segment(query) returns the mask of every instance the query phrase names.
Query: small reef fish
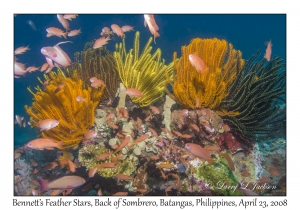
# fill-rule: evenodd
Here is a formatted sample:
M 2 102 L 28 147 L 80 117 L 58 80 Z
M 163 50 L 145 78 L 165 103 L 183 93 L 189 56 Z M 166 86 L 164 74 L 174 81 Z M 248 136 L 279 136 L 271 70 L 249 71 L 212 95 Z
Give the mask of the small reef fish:
M 47 31 L 49 35 L 46 36 L 49 37 L 54 35 L 57 36 L 61 38 L 63 36 L 66 40 L 67 36 L 66 38 L 67 34 L 67 32 L 65 32 L 62 30 L 58 28 L 54 27 L 50 27 L 45 30 Z
M 119 164 L 115 162 L 106 162 L 108 163 L 103 163 L 99 164 L 95 167 L 99 168 L 97 169 L 102 168 L 114 168 Z
M 37 31 L 36 27 L 33 21 L 32 20 L 28 20 L 27 22 L 34 31 Z
M 97 131 L 93 130 L 91 130 L 87 131 L 84 135 L 84 140 L 90 140 L 94 139 L 97 135 L 98 134 Z
M 68 36 L 73 37 L 71 36 L 75 36 L 81 33 L 81 29 L 77 30 L 73 30 L 68 33 Z
M 91 168 L 88 173 L 89 178 L 95 177 L 94 176 L 98 169 L 97 165 L 95 168 Z
M 53 181 L 49 182 L 46 181 L 41 178 L 38 179 L 41 187 L 40 191 L 43 192 L 43 191 L 52 190 L 62 190 L 73 189 L 82 185 L 85 183 L 85 179 L 81 178 L 83 177 L 75 176 L 64 176 L 62 177 L 57 179 Z
M 106 153 L 102 154 L 97 157 L 97 160 L 103 160 L 109 157 L 112 153 L 113 152 L 109 153 Z
M 74 163 L 68 159 L 67 160 L 69 168 L 70 171 L 74 173 L 76 171 L 76 167 Z
M 109 36 L 108 37 L 104 38 L 106 37 L 102 37 L 98 39 L 94 42 L 93 49 L 96 49 L 102 47 L 102 46 L 107 44 L 109 40 L 111 40 Z
M 19 77 L 24 76 L 29 72 L 27 71 L 26 70 L 25 65 L 21 63 L 15 61 L 14 64 L 14 77 L 17 78 L 21 78 Z
M 129 96 L 136 97 L 143 97 L 144 96 L 142 92 L 134 88 L 129 88 L 125 90 L 125 93 L 129 95 Z
M 30 73 L 38 70 L 38 68 L 34 66 L 29 66 L 31 67 L 27 67 L 26 71 L 30 72 Z
M 276 176 L 280 176 L 280 172 L 274 167 L 269 167 L 268 171 L 271 175 Z
M 46 120 L 41 120 L 38 124 L 39 129 L 40 127 L 40 131 L 47 130 L 51 129 L 55 127 L 59 124 L 59 123 L 60 122 L 54 119 L 44 119 Z
M 34 149 L 41 150 L 47 149 L 49 150 L 53 150 L 54 148 L 55 147 L 59 149 L 62 149 L 63 147 L 63 141 L 57 142 L 53 141 L 55 140 L 44 138 L 38 138 L 33 140 L 28 143 L 27 142 L 27 147 Z
M 154 106 L 150 106 L 151 111 L 155 114 L 160 114 L 160 112 L 158 108 Z
M 165 163 L 158 163 L 157 162 L 156 167 L 162 169 L 163 168 L 167 169 L 171 169 L 176 168 L 172 163 L 171 165 L 168 161 Z
M 258 180 L 257 179 L 257 184 L 261 184 L 268 183 L 271 181 L 270 177 L 266 176 L 264 177 L 263 177 Z
M 90 79 L 91 85 L 91 87 L 95 87 L 96 88 L 101 86 L 104 85 L 104 82 L 101 80 L 95 77 L 93 77 Z
M 114 194 L 111 195 L 114 196 L 127 196 L 128 194 L 128 192 L 118 192 Z
M 65 14 L 63 17 L 63 18 L 71 21 L 71 20 L 76 18 L 78 15 L 79 14 Z
M 40 71 L 43 72 L 46 70 L 48 70 L 46 69 L 50 66 L 49 65 L 48 63 L 44 63 L 41 68 Z
M 161 35 L 157 32 L 159 29 L 159 27 L 158 27 L 154 18 L 154 17 L 153 13 L 152 15 L 148 14 L 150 15 L 144 15 L 144 26 L 146 27 L 148 24 L 148 27 L 152 35 L 153 33 L 154 37 L 154 43 L 156 44 L 155 38 L 160 36 Z
M 248 171 L 244 170 L 246 171 L 241 172 L 241 175 L 245 177 L 249 177 L 251 175 Z
M 37 190 L 33 189 L 31 191 L 32 196 L 38 196 L 39 195 Z
M 112 31 L 120 37 L 122 38 L 124 35 L 124 33 L 122 29 L 116 24 L 112 24 L 111 27 Z
M 121 28 L 123 32 L 126 32 L 133 31 L 133 27 L 129 25 L 124 25 L 126 26 L 122 26 Z
M 180 111 L 177 117 L 178 118 L 186 117 L 188 114 L 188 109 L 184 109 Z
M 117 174 L 116 177 L 120 180 L 124 180 L 128 181 L 129 180 L 133 180 L 134 178 L 130 176 L 122 174 Z
M 192 66 L 196 68 L 197 72 L 200 73 L 201 71 L 203 74 L 206 68 L 206 65 L 204 61 L 198 56 L 194 54 L 189 54 L 189 59 Z
M 60 91 L 64 88 L 65 84 L 62 84 L 58 85 L 54 92 L 54 94 L 58 93 Z
M 45 91 L 47 86 L 48 86 L 50 79 L 49 79 L 45 81 L 42 86 L 42 90 Z M 47 65 L 48 65 L 48 64 L 47 63 Z
M 43 167 L 44 170 L 51 170 L 55 169 L 58 165 L 58 163 L 56 162 L 53 162 L 49 163 L 44 166 Z
M 82 96 L 77 96 L 76 99 L 77 102 L 87 102 L 87 98 L 83 98 Z
M 106 116 L 105 120 L 107 121 L 111 119 L 115 116 L 114 113 L 110 113 L 108 116 Z
M 65 19 L 63 15 L 59 14 L 58 13 L 57 17 L 59 21 L 65 29 L 67 32 L 70 28 L 69 27 L 69 23 L 67 19 Z
M 126 137 L 119 146 L 116 150 L 115 153 L 116 153 L 126 146 L 128 144 L 130 140 L 130 136 L 126 136 Z
M 17 48 L 14 52 L 15 55 L 22 54 L 26 52 L 28 50 L 30 50 L 29 45 L 26 47 L 22 46 L 22 47 Z
M 210 163 L 211 161 L 210 155 L 209 154 L 204 148 L 197 144 L 191 143 L 187 143 L 186 145 L 185 143 L 185 148 L 191 153 L 195 156 L 206 160 Z
M 16 120 L 20 127 L 22 127 L 22 122 L 24 118 L 24 117 L 18 115 L 14 116 L 16 117 Z
M 134 139 L 133 144 L 134 144 L 144 141 L 145 140 L 150 136 L 147 134 L 145 134 L 139 137 L 135 140 Z
M 87 191 L 91 189 L 93 187 L 91 182 L 89 182 L 89 183 L 85 185 L 82 189 L 83 192 Z
M 271 57 L 272 49 L 271 39 L 268 43 L 267 41 L 267 46 L 265 56 L 264 54 L 264 58 L 268 61 L 270 61 Z
M 41 49 L 41 53 L 45 56 L 46 60 L 49 65 L 50 68 L 54 67 L 55 64 L 56 67 L 68 67 L 72 63 L 70 58 L 69 57 L 59 46 L 61 44 L 67 43 L 69 42 L 73 43 L 71 41 L 68 41 L 64 42 L 60 42 L 52 47 L 44 47 Z M 53 61 L 54 63 L 53 65 Z
M 234 163 L 233 162 L 230 156 L 226 153 L 220 153 L 220 156 L 223 156 L 227 161 L 231 170 L 234 171 L 235 171 Z

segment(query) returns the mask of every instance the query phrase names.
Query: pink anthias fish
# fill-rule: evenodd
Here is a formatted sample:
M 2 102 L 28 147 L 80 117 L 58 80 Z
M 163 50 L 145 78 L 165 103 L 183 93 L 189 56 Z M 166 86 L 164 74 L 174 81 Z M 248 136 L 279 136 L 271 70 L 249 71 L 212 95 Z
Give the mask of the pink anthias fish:
M 20 54 L 22 54 L 28 50 L 30 50 L 29 46 L 26 47 L 22 46 L 24 47 L 20 47 L 18 48 L 14 51 L 15 55 Z
M 27 144 L 26 146 L 30 148 L 38 150 L 42 150 L 46 149 L 49 150 L 53 150 L 55 148 L 62 149 L 63 147 L 63 141 L 57 142 L 56 142 L 52 139 L 42 138 L 38 138 L 33 140 L 28 143 Z
M 59 121 L 58 121 L 54 119 L 44 119 L 46 120 L 41 120 L 38 124 L 39 129 L 40 127 L 40 131 L 47 130 L 49 130 L 55 127 L 59 124 Z
M 185 143 L 185 148 L 192 154 L 197 157 L 200 158 L 207 160 L 209 163 L 212 162 L 212 161 L 208 152 L 204 148 L 197 144 L 191 143 L 187 143 L 186 145 Z
M 93 77 L 90 79 L 91 85 L 91 87 L 95 87 L 96 88 L 101 86 L 105 84 L 104 83 L 103 80 L 101 80 L 95 77 Z
M 52 27 L 50 27 L 45 30 L 48 32 L 47 37 L 50 37 L 54 35 L 60 37 L 61 39 L 62 35 L 66 40 L 67 36 L 66 38 L 67 35 L 67 32 L 65 32 L 62 30 L 58 28 Z
M 126 32 L 133 31 L 133 27 L 129 25 L 124 25 L 126 26 L 122 26 L 121 28 L 123 32 Z
M 122 29 L 116 24 L 112 24 L 111 27 L 112 31 L 120 37 L 122 38 L 124 35 L 124 33 Z
M 75 36 L 81 33 L 81 29 L 77 30 L 73 30 L 68 33 L 68 36 L 73 37 L 71 36 Z
M 25 76 L 28 72 L 26 69 L 24 64 L 20 63 L 15 61 L 14 64 L 14 77 L 16 78 L 20 78 L 21 76 Z
M 68 67 L 72 63 L 70 58 L 69 57 L 58 45 L 65 43 L 71 42 L 72 43 L 71 41 L 67 41 L 65 42 L 60 42 L 52 47 L 44 47 L 41 49 L 41 53 L 45 56 L 46 60 L 49 65 L 49 68 L 53 68 L 55 64 L 56 67 Z M 53 63 L 54 61 L 54 65 Z
M 109 36 L 108 37 L 104 38 L 106 37 L 102 37 L 98 39 L 94 42 L 93 49 L 96 49 L 102 47 L 102 46 L 107 44 L 109 40 L 111 40 Z
M 161 35 L 157 32 L 159 29 L 159 27 L 158 27 L 154 18 L 154 17 L 153 13 L 152 15 L 148 14 L 150 15 L 144 15 L 144 26 L 146 27 L 148 24 L 148 27 L 152 35 L 153 33 L 154 37 L 154 43 L 156 43 L 155 40 L 155 38 L 160 36 Z
M 264 58 L 268 61 L 270 61 L 271 57 L 272 50 L 272 46 L 271 39 L 268 43 L 267 41 L 266 55 L 265 53 Z
M 79 14 L 65 14 L 63 17 L 63 18 L 71 21 L 71 20 L 76 18 L 78 15 Z
M 125 90 L 125 93 L 129 95 L 130 96 L 136 97 L 140 97 L 144 96 L 142 92 L 134 88 L 129 88 Z
M 91 130 L 87 131 L 84 135 L 84 140 L 90 140 L 94 139 L 97 135 L 98 134 L 97 131 L 93 130 Z
M 64 176 L 62 177 L 57 179 L 50 182 L 48 182 L 44 180 L 41 178 L 38 179 L 41 189 L 41 192 L 49 190 L 64 190 L 73 189 L 82 185 L 85 183 L 85 179 L 81 178 L 83 177 L 75 176 Z
M 59 21 L 65 29 L 67 32 L 70 28 L 69 27 L 69 23 L 67 19 L 65 19 L 63 15 L 58 14 L 57 17 Z
M 205 62 L 198 56 L 194 54 L 189 54 L 189 59 L 191 63 L 192 66 L 195 67 L 198 73 L 202 72 L 203 73 L 205 72 L 206 66 Z

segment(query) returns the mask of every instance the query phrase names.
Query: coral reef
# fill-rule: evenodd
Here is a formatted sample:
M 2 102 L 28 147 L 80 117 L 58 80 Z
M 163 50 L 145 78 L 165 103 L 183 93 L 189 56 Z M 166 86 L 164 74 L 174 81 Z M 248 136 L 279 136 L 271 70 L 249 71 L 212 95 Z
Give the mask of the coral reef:
M 159 48 L 152 54 L 150 53 L 152 49 L 150 45 L 152 41 L 152 38 L 149 39 L 140 55 L 139 50 L 139 41 L 140 33 L 136 31 L 133 48 L 126 52 L 125 44 L 125 40 L 123 37 L 123 42 L 117 45 L 114 54 L 118 71 L 123 84 L 127 88 L 134 88 L 142 92 L 144 96 L 142 97 L 131 97 L 132 101 L 142 107 L 148 106 L 156 100 L 163 97 L 164 95 L 165 76 L 164 75 L 167 71 L 171 80 L 172 78 L 173 61 L 169 65 L 165 65 L 165 61 L 161 57 L 161 51 Z
M 134 156 L 129 156 L 123 159 L 118 158 L 118 154 L 113 154 L 106 159 L 100 160 L 97 159 L 98 156 L 102 154 L 110 152 L 110 151 L 103 146 L 99 144 L 90 144 L 82 147 L 79 151 L 78 159 L 82 165 L 83 166 L 84 166 L 89 170 L 96 167 L 96 165 L 106 162 L 112 162 L 112 160 L 117 161 L 118 165 L 114 168 L 99 168 L 97 172 L 100 176 L 107 177 L 105 178 L 116 176 L 114 175 L 122 173 L 120 174 L 130 175 L 136 171 L 136 166 L 138 162 L 138 159 Z
M 235 115 L 228 115 L 223 117 L 224 122 L 228 124 L 233 131 L 240 133 L 243 137 L 247 138 L 251 141 L 260 140 L 266 140 L 275 137 L 282 136 L 286 128 L 286 119 L 285 102 L 286 88 L 285 90 L 286 78 L 285 65 L 284 60 L 276 56 L 268 63 L 265 58 L 258 62 L 256 60 L 260 54 L 258 50 L 245 64 L 242 70 L 238 72 L 235 80 L 230 87 L 228 96 L 224 99 L 220 105 L 220 107 L 228 112 L 235 112 L 239 114 Z
M 75 70 L 78 71 L 79 77 L 83 80 L 83 84 L 84 88 L 88 88 L 90 85 L 90 78 L 95 77 L 99 78 L 99 79 L 103 80 L 106 85 L 106 88 L 103 93 L 102 100 L 106 100 L 114 98 L 120 82 L 119 74 L 116 68 L 116 64 L 115 59 L 112 53 L 110 52 L 104 47 L 96 49 L 91 48 L 93 43 L 87 42 L 84 49 L 81 53 L 76 52 L 74 58 L 75 63 L 67 68 L 71 73 Z
M 46 119 L 55 119 L 59 121 L 59 125 L 49 130 L 42 131 L 41 135 L 45 138 L 50 138 L 59 141 L 63 141 L 63 147 L 64 149 L 76 146 L 82 141 L 84 133 L 92 127 L 94 123 L 94 112 L 100 100 L 106 85 L 97 88 L 93 88 L 84 89 L 82 80 L 79 77 L 75 70 L 71 77 L 66 77 L 64 73 L 59 69 L 57 73 L 53 72 L 49 73 L 49 77 L 45 75 L 45 80 L 50 80 L 49 84 L 44 91 L 39 87 L 36 88 L 37 92 L 35 94 L 29 87 L 28 89 L 34 96 L 32 105 L 31 107 L 25 106 L 26 111 L 30 117 L 30 121 L 33 127 L 37 126 L 39 121 Z M 87 100 L 80 102 L 75 99 L 79 96 L 81 96 Z M 62 84 L 64 87 L 57 91 Z M 42 84 L 44 83 L 40 80 Z
M 166 72 L 167 78 L 167 83 L 173 88 L 173 94 L 169 91 L 166 84 L 165 89 L 169 96 L 183 105 L 188 108 L 199 108 L 203 107 L 212 109 L 216 111 L 218 108 L 221 102 L 228 94 L 228 88 L 234 80 L 244 63 L 244 61 L 241 57 L 241 52 L 232 48 L 232 44 L 228 44 L 225 40 L 213 39 L 206 39 L 194 38 L 188 46 L 182 46 L 182 55 L 178 60 L 176 52 L 174 54 L 174 80 L 170 77 L 168 72 Z M 206 71 L 198 73 L 189 60 L 189 54 L 194 54 L 202 58 L 206 65 Z M 226 114 L 235 114 L 234 112 Z

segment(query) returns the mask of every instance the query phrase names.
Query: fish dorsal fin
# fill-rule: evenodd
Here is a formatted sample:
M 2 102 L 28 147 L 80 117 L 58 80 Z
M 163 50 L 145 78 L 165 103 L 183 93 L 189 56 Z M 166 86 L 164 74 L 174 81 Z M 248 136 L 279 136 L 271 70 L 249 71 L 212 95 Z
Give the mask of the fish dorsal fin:
M 54 47 L 59 45 L 62 44 L 70 42 L 73 43 L 72 41 L 67 41 L 63 42 L 60 42 L 55 45 L 54 46 Z

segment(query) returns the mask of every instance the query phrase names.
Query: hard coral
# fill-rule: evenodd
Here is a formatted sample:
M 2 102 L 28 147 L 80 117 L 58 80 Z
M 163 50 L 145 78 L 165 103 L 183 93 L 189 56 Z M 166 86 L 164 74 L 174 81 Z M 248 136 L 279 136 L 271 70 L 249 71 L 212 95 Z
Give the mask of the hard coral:
M 174 73 L 174 82 L 167 71 L 166 73 L 168 84 L 172 86 L 173 90 L 173 94 L 168 90 L 167 85 L 165 89 L 169 96 L 186 107 L 191 108 L 197 108 L 204 107 L 216 110 L 219 106 L 221 102 L 228 94 L 228 88 L 234 80 L 244 63 L 243 59 L 241 57 L 241 52 L 233 49 L 232 44 L 228 44 L 225 40 L 213 39 L 203 39 L 197 38 L 192 40 L 190 44 L 182 47 L 182 55 L 179 60 L 176 53 L 174 53 L 174 65 L 175 69 Z M 189 54 L 194 54 L 200 57 L 206 63 L 206 70 L 202 72 L 198 73 L 189 60 Z
M 105 88 L 105 85 L 99 88 L 93 88 L 83 89 L 83 81 L 78 76 L 76 72 L 68 78 L 60 69 L 57 73 L 51 72 L 48 78 L 46 75 L 44 79 L 51 79 L 50 83 L 44 91 L 39 87 L 36 88 L 37 92 L 35 94 L 29 87 L 28 89 L 34 96 L 32 105 L 31 107 L 25 106 L 26 111 L 30 116 L 30 121 L 35 128 L 38 125 L 39 121 L 46 119 L 55 119 L 59 121 L 59 125 L 57 127 L 47 130 L 42 131 L 42 137 L 49 138 L 59 141 L 64 141 L 63 145 L 64 149 L 76 146 L 82 141 L 84 133 L 92 127 L 94 123 L 94 112 L 99 102 Z M 75 99 L 79 96 L 86 98 L 86 102 L 79 102 Z M 64 88 L 57 92 L 58 85 L 64 84 Z

